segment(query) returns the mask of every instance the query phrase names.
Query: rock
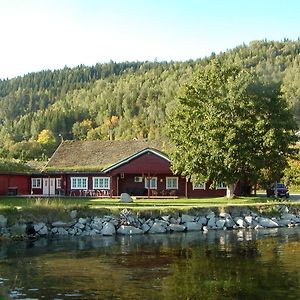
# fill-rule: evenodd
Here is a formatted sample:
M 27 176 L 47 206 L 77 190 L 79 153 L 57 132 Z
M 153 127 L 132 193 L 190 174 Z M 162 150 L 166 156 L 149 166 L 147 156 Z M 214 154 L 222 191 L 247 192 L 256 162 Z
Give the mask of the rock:
M 167 222 L 169 222 L 170 218 L 170 216 L 162 216 L 161 219 Z
M 203 226 L 202 230 L 203 228 L 203 232 L 207 232 L 208 231 L 208 227 L 207 226 Z
M 87 219 L 83 218 L 79 218 L 78 223 L 82 224 L 86 224 L 87 223 Z
M 206 217 L 208 219 L 215 218 L 215 213 L 214 212 L 210 212 Z
M 146 233 L 150 230 L 151 227 L 148 225 L 149 224 L 143 223 L 141 227 L 141 228 L 145 234 Z
M 7 218 L 5 216 L 1 215 L 0 216 L 0 228 L 5 228 L 7 224 Z
M 58 228 L 54 227 L 51 229 L 51 233 L 55 235 L 56 234 L 58 233 Z
M 39 222 L 41 223 L 37 223 L 33 225 L 33 227 L 36 233 L 40 231 L 42 228 L 46 226 L 45 223 Z
M 168 220 L 170 224 L 180 224 L 180 222 L 181 220 L 176 219 L 172 217 L 171 216 L 169 220 Z
M 121 193 L 120 198 L 120 202 L 127 203 L 133 202 L 133 200 L 129 194 L 125 193 Z
M 188 222 L 192 222 L 196 219 L 194 218 L 196 217 L 192 216 L 186 214 L 183 214 L 181 217 L 181 222 L 184 223 Z
M 280 226 L 278 224 L 278 223 L 268 218 L 260 217 L 258 220 L 259 225 L 263 226 L 261 227 L 272 228 Z
M 26 224 L 14 224 L 10 229 L 10 231 L 11 235 L 16 236 L 25 235 L 26 233 L 26 226 L 27 228 Z
M 254 229 L 256 230 L 265 228 L 259 224 L 257 225 L 256 225 Z
M 231 218 L 231 215 L 230 214 L 225 212 L 221 212 L 219 215 L 219 217 L 224 218 Z
M 69 223 L 61 221 L 57 221 L 52 223 L 52 227 L 70 227 L 74 224 L 73 223 Z
M 75 235 L 77 232 L 78 231 L 74 228 L 70 228 L 68 231 L 68 234 L 73 235 Z
M 77 210 L 72 210 L 69 214 L 69 215 L 72 219 L 76 219 L 77 215 Z
M 222 229 L 224 226 L 226 222 L 224 219 L 220 219 L 216 221 L 216 227 Z
M 251 226 L 253 221 L 253 217 L 248 215 L 249 216 L 245 216 L 244 219 L 247 225 L 250 226 Z
M 285 227 L 283 226 L 291 227 L 289 226 L 294 225 L 294 221 L 286 219 L 281 219 L 277 221 L 277 222 L 280 227 Z
M 144 233 L 143 230 L 132 226 L 121 225 L 119 229 L 117 231 L 118 234 L 127 235 L 131 235 L 142 234 Z
M 166 227 L 159 223 L 154 223 L 152 227 L 150 228 L 149 233 L 165 233 L 166 231 Z
M 45 226 L 41 228 L 38 232 L 39 235 L 48 235 L 48 230 L 47 226 Z
M 170 224 L 169 227 L 170 231 L 181 232 L 185 231 L 186 227 L 186 226 L 178 224 Z
M 80 223 L 77 223 L 73 226 L 76 228 L 81 229 L 85 228 L 85 225 Z
M 95 221 L 91 223 L 90 226 L 91 228 L 97 230 L 101 231 L 103 227 L 102 222 L 95 222 Z
M 216 221 L 215 217 L 211 217 L 208 221 L 207 223 L 207 227 L 213 229 L 217 228 L 216 227 Z
M 236 227 L 236 225 L 232 218 L 230 217 L 226 218 L 225 219 L 225 224 L 226 228 L 234 228 L 235 225 Z
M 103 227 L 101 231 L 101 234 L 105 236 L 112 236 L 116 234 L 116 230 L 114 225 L 112 223 L 108 222 L 106 222 Z
M 207 225 L 207 221 L 206 217 L 202 216 L 200 216 L 197 222 L 198 223 L 202 224 L 203 225 Z
M 234 220 L 238 227 L 241 228 L 245 228 L 247 225 L 243 218 L 241 217 L 236 217 Z
M 186 222 L 184 225 L 186 226 L 186 230 L 189 231 L 198 231 L 202 230 L 202 224 L 197 222 Z

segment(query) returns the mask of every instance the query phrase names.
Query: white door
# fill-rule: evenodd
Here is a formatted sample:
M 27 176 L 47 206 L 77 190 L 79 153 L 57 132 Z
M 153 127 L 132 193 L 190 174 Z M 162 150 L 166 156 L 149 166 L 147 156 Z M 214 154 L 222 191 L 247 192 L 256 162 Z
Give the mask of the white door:
M 55 178 L 43 178 L 43 195 L 54 195 L 55 193 Z

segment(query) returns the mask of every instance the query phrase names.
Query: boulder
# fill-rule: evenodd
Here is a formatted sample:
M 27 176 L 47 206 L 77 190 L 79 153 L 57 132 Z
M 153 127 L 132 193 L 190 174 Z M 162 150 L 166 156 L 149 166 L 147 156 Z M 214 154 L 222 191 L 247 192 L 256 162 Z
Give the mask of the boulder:
M 87 219 L 85 218 L 79 218 L 78 223 L 82 224 L 86 224 L 87 223 Z
M 121 225 L 119 229 L 118 227 L 117 233 L 119 234 L 126 235 L 131 235 L 142 234 L 144 233 L 143 230 L 132 226 Z
M 145 234 L 146 233 L 150 230 L 151 227 L 148 225 L 149 224 L 143 223 L 141 227 L 141 228 Z
M 243 218 L 241 217 L 236 217 L 234 220 L 236 224 L 239 228 L 245 228 L 247 225 Z
M 226 222 L 224 219 L 220 219 L 216 221 L 216 227 L 220 229 L 222 229 L 224 226 Z
M 216 221 L 215 217 L 210 217 L 212 218 L 208 219 L 207 226 L 208 228 L 215 229 L 216 227 Z
M 48 230 L 47 226 L 45 226 L 41 228 L 38 232 L 39 235 L 44 235 L 42 236 L 47 235 L 48 235 Z
M 10 231 L 11 235 L 16 236 L 21 235 L 25 235 L 26 233 L 26 226 L 27 228 L 26 224 L 14 224 L 10 229 Z
M 159 223 L 157 223 L 155 222 L 152 226 L 149 231 L 149 233 L 165 233 L 166 231 L 166 227 Z
M 225 224 L 226 228 L 233 228 L 235 225 L 236 227 L 236 225 L 232 218 L 230 217 L 226 218 L 225 219 Z
M 186 230 L 189 231 L 198 231 L 202 230 L 202 224 L 197 222 L 186 222 L 184 225 L 186 226 Z
M 38 233 L 42 228 L 46 226 L 45 223 L 39 222 L 41 223 L 37 223 L 33 225 L 33 227 L 36 233 Z
M 120 198 L 120 202 L 127 203 L 133 202 L 133 200 L 131 196 L 127 193 L 121 193 Z
M 185 231 L 186 227 L 186 226 L 178 224 L 171 224 L 170 223 L 169 228 L 170 231 L 181 232 Z
M 7 224 L 7 218 L 5 216 L 1 215 L 0 216 L 0 228 L 5 228 Z
M 207 218 L 203 216 L 200 216 L 197 222 L 201 224 L 202 225 L 207 225 Z
M 57 234 L 60 235 L 68 235 L 68 231 L 64 228 L 59 227 L 58 229 L 57 227 Z
M 116 230 L 114 225 L 112 223 L 108 222 L 106 222 L 103 227 L 101 231 L 101 234 L 105 236 L 112 236 L 116 234 Z
M 52 223 L 52 227 L 62 227 L 67 228 L 72 226 L 73 224 L 74 223 L 69 223 L 61 221 L 57 221 Z
M 253 221 L 253 217 L 249 215 L 247 216 L 245 216 L 244 219 L 247 225 L 250 226 L 251 226 Z
M 77 210 L 72 210 L 69 214 L 69 215 L 72 219 L 76 219 L 77 215 Z
M 278 223 L 268 218 L 260 217 L 258 220 L 259 225 L 261 225 L 263 227 L 268 228 L 272 228 L 279 227 Z
M 91 223 L 90 226 L 91 228 L 97 230 L 101 231 L 103 227 L 102 222 L 95 222 L 95 221 Z
M 219 217 L 224 218 L 231 218 L 231 215 L 230 214 L 225 212 L 221 212 L 219 215 Z
M 193 222 L 195 219 L 195 217 L 190 215 L 184 214 L 181 216 L 181 222 L 184 223 L 189 222 Z
M 85 225 L 81 223 L 80 224 L 79 222 L 75 224 L 74 227 L 81 229 L 85 228 Z

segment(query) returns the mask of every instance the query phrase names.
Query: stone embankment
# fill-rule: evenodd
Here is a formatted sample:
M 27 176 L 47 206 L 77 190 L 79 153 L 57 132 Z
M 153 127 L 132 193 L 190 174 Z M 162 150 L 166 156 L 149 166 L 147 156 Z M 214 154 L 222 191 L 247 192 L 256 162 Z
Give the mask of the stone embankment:
M 276 217 L 267 217 L 259 214 L 248 209 L 236 209 L 229 213 L 225 212 L 217 213 L 210 210 L 205 213 L 166 215 L 151 217 L 141 217 L 126 209 L 122 210 L 119 215 L 115 216 L 111 215 L 104 216 L 84 217 L 77 217 L 78 213 L 75 209 L 69 213 L 70 222 L 59 221 L 51 222 L 19 222 L 11 226 L 7 225 L 7 218 L 0 214 L 0 235 L 3 238 L 18 238 L 22 239 L 29 238 L 35 238 L 51 236 L 94 236 L 98 235 L 107 236 L 112 236 L 117 234 L 124 235 L 149 234 L 191 231 L 223 230 L 240 229 L 249 229 L 258 230 L 262 228 L 291 227 L 300 226 L 300 214 L 289 213 L 289 207 L 282 205 L 277 205 Z

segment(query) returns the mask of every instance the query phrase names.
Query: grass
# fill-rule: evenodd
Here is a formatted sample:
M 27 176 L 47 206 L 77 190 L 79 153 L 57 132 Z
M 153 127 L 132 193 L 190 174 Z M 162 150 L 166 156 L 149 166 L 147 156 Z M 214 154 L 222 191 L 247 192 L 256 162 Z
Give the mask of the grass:
M 182 198 L 174 199 L 136 199 L 131 203 L 121 203 L 119 199 L 111 198 L 105 199 L 101 198 L 77 197 L 55 198 L 32 198 L 10 197 L 0 197 L 0 214 L 6 215 L 9 219 L 9 223 L 14 223 L 21 219 L 28 221 L 38 221 L 49 222 L 57 220 L 70 221 L 69 211 L 76 209 L 81 217 L 110 214 L 118 214 L 122 209 L 127 208 L 141 215 L 178 214 L 180 212 L 189 212 L 204 209 L 216 209 L 221 211 L 231 207 L 244 206 L 261 208 L 262 206 L 265 210 L 269 210 L 280 202 L 265 197 L 253 196 L 251 197 L 240 197 L 233 199 L 229 199 L 225 197 L 193 199 Z M 299 206 L 299 202 L 284 201 L 279 203 Z

